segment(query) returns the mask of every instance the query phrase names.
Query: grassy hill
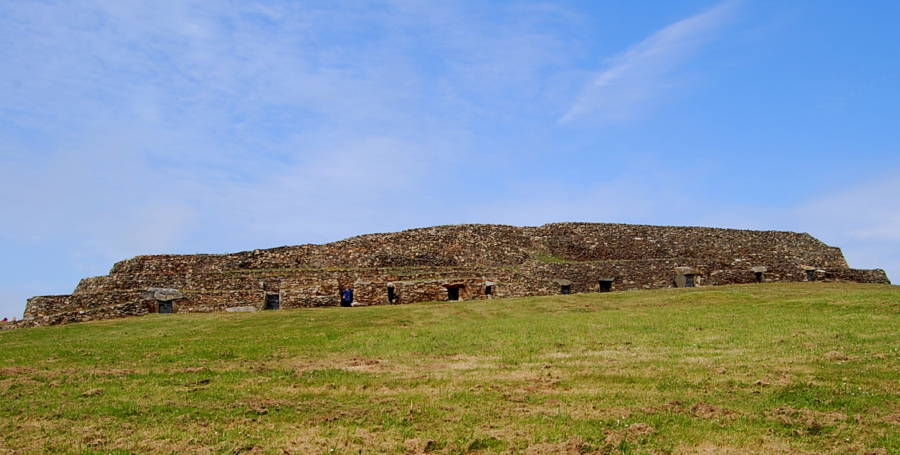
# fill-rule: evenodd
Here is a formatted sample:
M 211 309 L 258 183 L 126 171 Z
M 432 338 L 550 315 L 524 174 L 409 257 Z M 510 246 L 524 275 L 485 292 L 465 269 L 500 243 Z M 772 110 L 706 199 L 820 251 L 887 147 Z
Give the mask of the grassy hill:
M 502 300 L 351 308 L 327 308 L 243 314 L 178 314 L 0 332 L 0 453 L 660 453 L 900 453 L 900 288 L 880 285 L 795 283 L 609 293 Z

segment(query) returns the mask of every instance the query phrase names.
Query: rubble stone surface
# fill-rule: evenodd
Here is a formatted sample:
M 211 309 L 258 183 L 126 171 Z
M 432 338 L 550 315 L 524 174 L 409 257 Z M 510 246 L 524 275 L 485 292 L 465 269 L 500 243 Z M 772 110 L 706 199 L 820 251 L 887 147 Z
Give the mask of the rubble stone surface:
M 54 324 L 141 315 L 156 312 L 213 312 L 241 306 L 265 310 L 267 299 L 278 301 L 277 309 L 340 305 L 340 290 L 353 286 L 355 303 L 369 305 L 448 300 L 452 291 L 461 300 L 558 294 L 562 283 L 568 283 L 566 292 L 599 292 L 600 280 L 613 279 L 612 291 L 672 287 L 692 274 L 694 286 L 781 281 L 850 281 L 889 284 L 885 271 L 850 269 L 839 248 L 830 247 L 806 233 L 595 223 L 556 223 L 535 227 L 519 227 L 503 225 L 449 225 L 359 236 L 327 244 L 288 246 L 229 254 L 163 255 L 141 256 L 115 263 L 108 275 L 82 279 L 71 295 L 32 297 L 27 303 L 21 326 Z M 393 289 L 389 300 L 388 283 Z

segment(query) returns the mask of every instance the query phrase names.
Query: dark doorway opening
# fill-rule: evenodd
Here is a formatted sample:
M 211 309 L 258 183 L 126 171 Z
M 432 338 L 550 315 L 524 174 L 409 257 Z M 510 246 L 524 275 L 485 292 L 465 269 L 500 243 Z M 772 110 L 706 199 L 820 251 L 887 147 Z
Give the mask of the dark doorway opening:
M 173 301 L 158 301 L 158 312 L 161 314 L 174 313 L 174 306 Z
M 611 292 L 612 290 L 613 280 L 600 280 L 599 283 L 599 292 Z
M 685 279 L 685 287 L 694 287 L 695 285 L 695 275 L 693 274 L 688 274 L 684 275 Z
M 571 294 L 571 289 L 572 285 L 568 284 L 566 285 L 561 285 L 560 288 L 560 294 Z
M 486 285 L 485 287 L 484 294 L 487 296 L 493 295 L 493 285 Z
M 754 272 L 755 276 L 755 279 L 757 283 L 762 283 L 763 281 L 763 276 L 764 278 L 763 272 Z
M 448 293 L 448 301 L 458 301 L 460 297 L 460 294 L 459 289 L 461 288 L 455 287 L 451 287 L 447 289 Z
M 354 293 L 353 288 L 346 288 L 340 292 L 340 307 L 351 307 L 354 300 Z
M 807 282 L 808 281 L 815 281 L 816 278 L 815 273 L 817 271 L 813 270 L 805 270 Z
M 264 309 L 267 310 L 276 310 L 280 309 L 280 294 L 267 294 L 266 297 Z
M 388 286 L 387 289 L 387 294 L 389 303 L 393 304 L 397 298 L 396 292 L 394 287 L 392 286 Z

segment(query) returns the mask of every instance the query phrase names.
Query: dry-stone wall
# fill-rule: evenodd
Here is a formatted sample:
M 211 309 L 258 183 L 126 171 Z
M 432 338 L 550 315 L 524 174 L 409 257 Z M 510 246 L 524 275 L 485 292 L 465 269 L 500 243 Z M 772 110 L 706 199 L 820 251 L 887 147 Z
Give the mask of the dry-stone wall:
M 498 225 L 460 225 L 431 227 L 400 232 L 364 235 L 323 245 L 290 246 L 220 255 L 168 255 L 140 256 L 114 264 L 109 275 L 82 279 L 72 295 L 29 298 L 22 325 L 39 325 L 139 315 L 156 312 L 208 312 L 250 308 L 265 309 L 340 305 L 340 291 L 353 286 L 356 304 L 390 304 L 437 300 L 461 300 L 601 291 L 601 280 L 612 281 L 611 290 L 619 290 L 779 281 L 836 280 L 889 283 L 883 270 L 850 270 L 840 250 L 826 245 L 808 234 L 790 232 L 589 223 L 555 223 L 533 228 Z

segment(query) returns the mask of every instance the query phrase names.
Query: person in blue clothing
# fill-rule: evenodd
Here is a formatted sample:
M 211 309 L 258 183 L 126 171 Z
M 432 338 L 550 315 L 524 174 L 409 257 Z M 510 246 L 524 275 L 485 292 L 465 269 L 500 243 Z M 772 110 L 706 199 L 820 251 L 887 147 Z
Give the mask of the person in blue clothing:
M 342 291 L 341 298 L 341 307 L 348 307 L 352 306 L 353 298 L 353 287 L 349 287 Z

